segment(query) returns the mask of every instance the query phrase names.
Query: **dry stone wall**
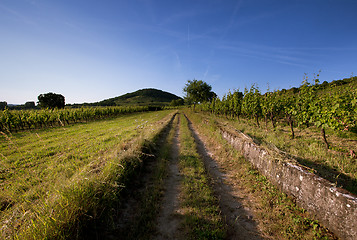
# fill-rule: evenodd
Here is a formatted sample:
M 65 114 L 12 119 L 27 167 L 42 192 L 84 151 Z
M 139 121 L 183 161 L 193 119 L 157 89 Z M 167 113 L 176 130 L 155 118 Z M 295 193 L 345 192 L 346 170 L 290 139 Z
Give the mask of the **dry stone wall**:
M 289 195 L 293 196 L 296 200 L 297 204 L 315 215 L 317 219 L 338 236 L 343 239 L 357 239 L 357 197 L 343 189 L 337 188 L 330 182 L 314 174 L 307 168 L 287 159 L 282 160 L 275 157 L 262 147 L 254 143 L 251 138 L 239 132 L 233 132 L 222 127 L 220 130 L 223 137 L 238 150 L 240 150 L 246 159 L 275 185 Z

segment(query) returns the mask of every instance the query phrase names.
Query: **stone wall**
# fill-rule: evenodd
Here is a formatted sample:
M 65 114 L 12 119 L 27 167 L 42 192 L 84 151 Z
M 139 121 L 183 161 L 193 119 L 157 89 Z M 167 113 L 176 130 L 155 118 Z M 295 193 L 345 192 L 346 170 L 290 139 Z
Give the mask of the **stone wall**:
M 223 137 L 225 139 L 237 149 L 241 151 L 245 158 L 274 184 L 287 194 L 294 197 L 298 205 L 315 215 L 316 219 L 342 239 L 357 239 L 357 197 L 343 189 L 337 188 L 330 182 L 314 174 L 307 168 L 290 159 L 281 160 L 260 146 L 256 144 L 248 137 L 242 133 L 238 132 L 234 132 L 221 128 L 220 130 Z

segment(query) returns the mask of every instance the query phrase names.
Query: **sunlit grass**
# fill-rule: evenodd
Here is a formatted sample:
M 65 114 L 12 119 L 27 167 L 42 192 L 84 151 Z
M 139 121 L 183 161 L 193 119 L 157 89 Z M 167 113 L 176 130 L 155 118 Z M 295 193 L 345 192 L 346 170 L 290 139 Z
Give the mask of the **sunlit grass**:
M 111 197 L 112 192 L 122 186 L 118 183 L 109 179 L 115 179 L 125 167 L 126 163 L 121 160 L 124 156 L 135 155 L 135 151 L 140 151 L 140 141 L 157 132 L 163 126 L 156 123 L 169 114 L 169 110 L 160 112 L 140 113 L 123 116 L 114 119 L 51 129 L 23 132 L 0 136 L 0 201 L 1 211 L 0 216 L 1 224 L 0 229 L 2 236 L 22 236 L 29 237 L 26 232 L 30 231 L 33 236 L 47 236 L 43 229 L 52 229 L 51 235 L 56 236 L 56 232 L 47 225 L 57 226 L 75 224 L 79 212 L 84 213 L 83 209 L 95 209 L 95 205 L 107 197 Z M 107 187 L 111 188 L 107 196 L 104 191 Z M 65 234 L 60 228 L 61 234 Z

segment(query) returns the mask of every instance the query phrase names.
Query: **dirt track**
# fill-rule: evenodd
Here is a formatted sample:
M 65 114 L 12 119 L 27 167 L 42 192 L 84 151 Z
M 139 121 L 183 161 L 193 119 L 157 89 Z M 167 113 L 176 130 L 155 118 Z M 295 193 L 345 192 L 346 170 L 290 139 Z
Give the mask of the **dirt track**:
M 214 157 L 206 147 L 204 143 L 204 139 L 198 134 L 190 120 L 188 120 L 190 129 L 197 144 L 197 148 L 204 161 L 207 171 L 213 180 L 214 184 L 213 186 L 216 194 L 219 199 L 220 208 L 228 226 L 228 239 L 261 239 L 256 223 L 253 219 L 252 213 L 241 203 L 242 196 L 240 196 L 239 190 L 235 188 L 233 184 L 230 184 L 230 178 L 229 173 L 223 173 Z
M 165 193 L 162 202 L 161 210 L 158 219 L 158 234 L 154 239 L 175 239 L 179 234 L 180 217 L 179 216 L 179 196 L 181 176 L 180 175 L 178 166 L 179 150 L 180 145 L 179 142 L 179 126 L 180 116 L 178 116 L 178 122 L 176 126 L 173 126 L 176 128 L 171 151 L 171 158 L 169 161 L 169 167 L 168 176 L 166 180 L 165 187 Z
M 169 131 L 174 127 L 174 134 L 172 141 L 170 155 L 167 164 L 167 177 L 163 179 L 162 193 L 159 202 L 159 207 L 156 211 L 156 219 L 153 220 L 154 230 L 143 235 L 136 233 L 140 227 L 146 227 L 137 224 L 137 219 L 143 214 L 141 205 L 146 191 L 155 183 L 153 177 L 155 170 L 158 166 L 156 160 L 150 159 L 145 165 L 140 177 L 129 190 L 124 204 L 117 209 L 115 224 L 114 228 L 109 229 L 105 226 L 97 225 L 85 234 L 86 239 L 157 239 L 184 239 L 185 235 L 182 225 L 184 214 L 180 205 L 180 191 L 182 179 L 178 165 L 180 148 L 180 119 L 187 116 L 179 114 L 175 117 L 178 119 L 175 124 L 171 123 L 161 140 L 161 144 L 168 140 L 167 137 Z M 214 156 L 205 145 L 205 139 L 197 132 L 189 119 L 187 119 L 189 128 L 196 143 L 197 151 L 203 160 L 208 176 L 211 180 L 213 190 L 216 197 L 218 199 L 221 215 L 224 220 L 227 230 L 226 239 L 262 239 L 261 235 L 258 230 L 252 214 L 244 205 L 243 201 L 244 197 L 240 196 L 239 190 L 235 185 L 230 183 L 230 177 L 229 172 L 223 173 Z
M 228 183 L 229 181 L 229 174 L 222 173 L 214 157 L 205 146 L 203 139 L 197 132 L 188 118 L 189 127 L 197 145 L 197 150 L 204 162 L 207 172 L 212 180 L 215 194 L 219 201 L 221 213 L 226 222 L 228 231 L 227 234 L 227 239 L 263 239 L 257 229 L 257 225 L 253 219 L 251 212 L 245 207 L 241 201 L 242 198 L 239 194 L 239 190 L 235 189 L 233 185 Z M 179 129 L 177 124 L 176 134 L 173 142 L 172 151 L 172 159 L 169 164 L 169 175 L 166 181 L 165 191 L 160 214 L 158 220 L 158 234 L 155 239 L 179 239 L 181 238 L 179 226 L 180 222 L 179 193 L 180 195 L 180 174 L 177 165 L 178 153 L 180 145 L 178 135 L 179 137 Z

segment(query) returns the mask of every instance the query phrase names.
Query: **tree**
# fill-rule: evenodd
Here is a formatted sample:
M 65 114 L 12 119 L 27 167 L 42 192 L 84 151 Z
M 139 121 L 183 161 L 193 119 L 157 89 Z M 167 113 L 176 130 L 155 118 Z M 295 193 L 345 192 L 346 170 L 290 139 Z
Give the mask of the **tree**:
M 7 102 L 5 101 L 1 102 L 0 103 L 0 110 L 4 110 L 7 106 Z
M 26 102 L 24 105 L 24 108 L 27 109 L 32 109 L 36 107 L 35 104 L 36 103 L 32 101 L 28 101 L 30 102 Z
M 65 98 L 63 95 L 50 92 L 51 93 L 41 94 L 38 97 L 38 103 L 41 108 L 48 108 L 52 109 L 57 108 L 64 108 L 65 104 Z
M 203 80 L 199 80 L 193 79 L 195 80 L 188 80 L 183 90 L 183 91 L 186 95 L 184 98 L 186 103 L 191 104 L 193 104 L 195 109 L 195 104 L 211 101 L 217 96 L 212 90 L 212 87 L 208 84 L 207 83 L 202 81 Z

